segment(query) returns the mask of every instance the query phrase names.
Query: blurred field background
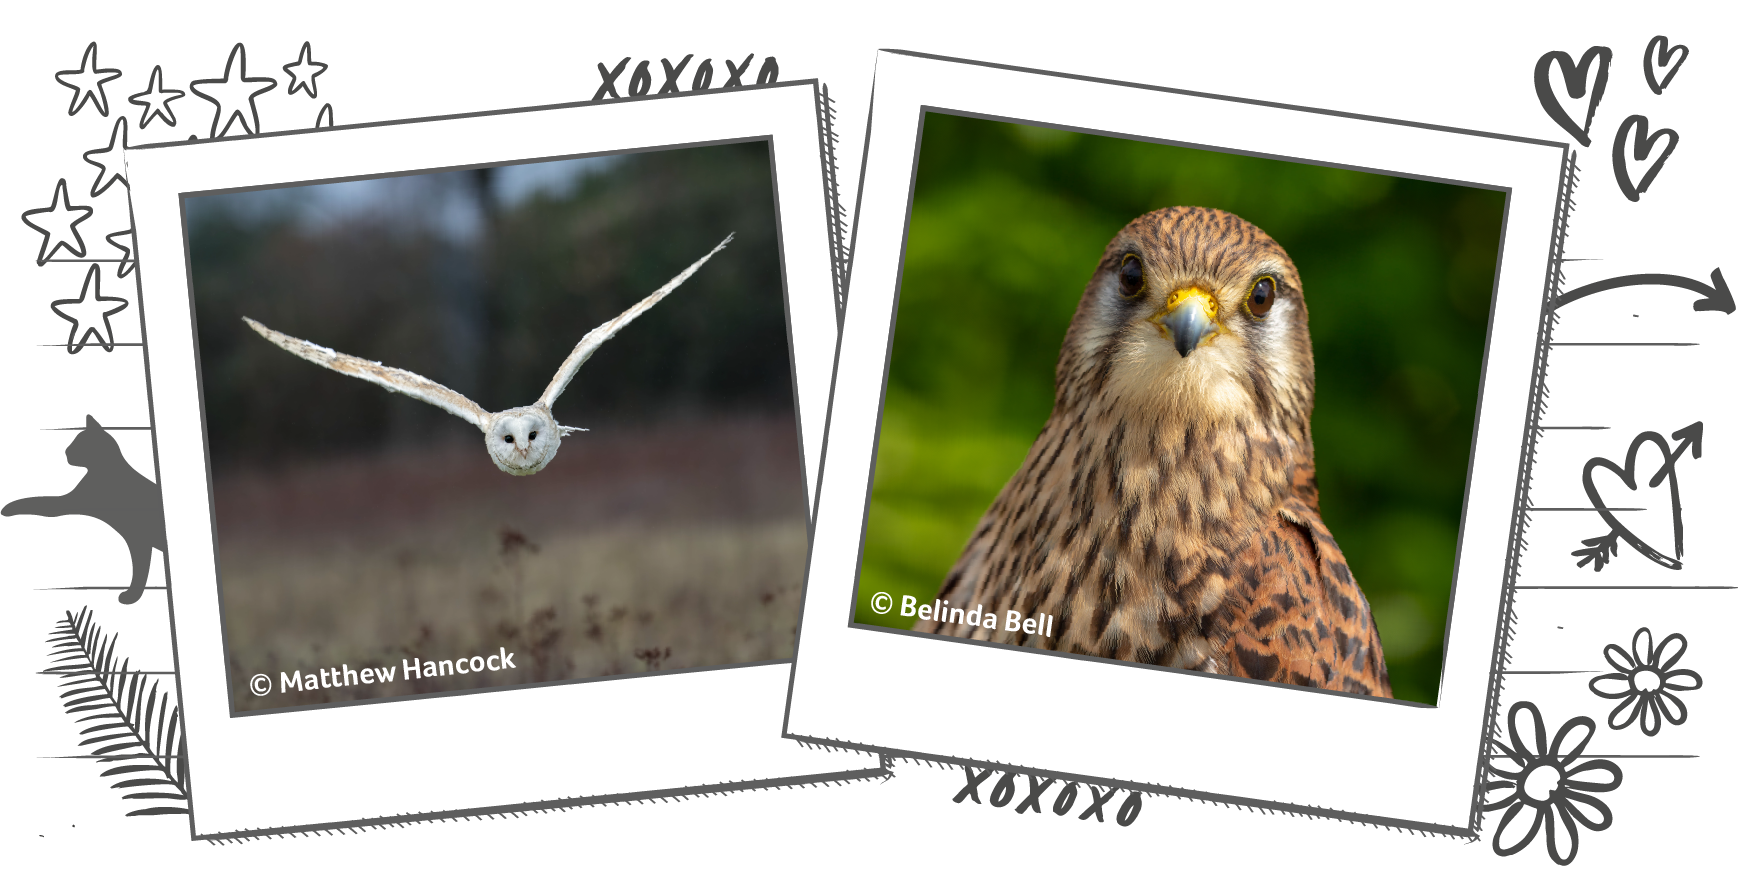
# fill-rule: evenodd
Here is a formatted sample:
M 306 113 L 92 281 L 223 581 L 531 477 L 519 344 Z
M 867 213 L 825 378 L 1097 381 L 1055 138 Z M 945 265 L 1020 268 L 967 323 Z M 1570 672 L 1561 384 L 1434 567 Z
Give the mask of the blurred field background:
M 923 129 L 856 609 L 857 622 L 909 629 L 912 619 L 873 614 L 868 598 L 878 590 L 930 600 L 986 508 L 1019 465 L 1053 407 L 1056 355 L 1086 282 L 1112 235 L 1141 213 L 1172 205 L 1215 207 L 1235 213 L 1268 231 L 1293 257 L 1303 282 L 1317 367 L 1317 402 L 1312 424 L 1324 516 L 1374 609 L 1397 698 L 1435 703 L 1504 201 L 1500 192 L 929 112 Z
M 807 546 L 806 503 L 792 389 L 769 151 L 756 142 L 187 198 L 185 205 L 214 496 L 225 642 L 237 711 L 406 694 L 776 660 L 791 657 Z M 732 231 L 737 239 L 678 290 L 607 343 L 583 368 L 553 409 L 560 422 L 592 430 L 568 437 L 548 469 L 519 479 L 495 469 L 475 427 L 430 405 L 309 364 L 263 341 L 240 320 L 244 314 L 294 336 L 431 377 L 495 411 L 535 400 L 580 336 L 665 283 Z M 285 695 L 252 696 L 247 678 L 347 664 L 354 669 L 496 652 L 515 652 L 516 670 Z

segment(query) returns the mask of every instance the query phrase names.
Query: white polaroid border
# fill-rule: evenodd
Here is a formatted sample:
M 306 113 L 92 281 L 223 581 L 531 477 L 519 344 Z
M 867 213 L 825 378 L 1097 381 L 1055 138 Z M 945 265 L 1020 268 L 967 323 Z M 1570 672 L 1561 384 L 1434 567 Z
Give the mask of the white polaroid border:
M 1518 540 L 1517 496 L 1534 370 L 1558 230 L 1567 148 L 1559 144 L 900 52 L 878 56 L 822 490 L 786 726 L 786 736 L 895 755 L 1111 784 L 1128 788 L 1457 834 L 1472 832 L 1482 740 L 1492 697 L 1499 615 Z M 1432 707 L 1093 658 L 851 624 L 923 115 L 931 110 L 1506 190 L 1503 240 L 1492 307 L 1438 703 Z
M 811 509 L 817 482 L 837 324 L 815 84 L 807 81 L 694 95 L 645 98 L 143 148 L 127 152 L 137 238 L 148 379 L 166 521 L 172 621 L 193 792 L 191 828 L 195 837 L 314 829 L 392 817 L 433 818 L 878 775 L 877 759 L 812 751 L 778 735 L 790 664 L 779 662 L 603 681 L 540 685 L 247 716 L 232 716 L 220 621 L 214 533 L 181 203 L 183 195 L 751 140 L 767 140 L 771 154 L 802 453 Z

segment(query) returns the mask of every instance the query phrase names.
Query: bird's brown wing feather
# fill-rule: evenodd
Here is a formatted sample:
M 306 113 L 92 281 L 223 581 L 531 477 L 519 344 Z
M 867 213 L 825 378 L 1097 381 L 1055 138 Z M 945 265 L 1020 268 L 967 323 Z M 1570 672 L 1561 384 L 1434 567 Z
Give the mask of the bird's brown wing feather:
M 1248 598 L 1229 623 L 1225 656 L 1232 675 L 1392 698 L 1379 636 L 1367 602 L 1353 579 L 1342 552 L 1325 527 L 1313 502 L 1297 496 L 1285 501 L 1256 539 L 1239 555 L 1233 575 Z

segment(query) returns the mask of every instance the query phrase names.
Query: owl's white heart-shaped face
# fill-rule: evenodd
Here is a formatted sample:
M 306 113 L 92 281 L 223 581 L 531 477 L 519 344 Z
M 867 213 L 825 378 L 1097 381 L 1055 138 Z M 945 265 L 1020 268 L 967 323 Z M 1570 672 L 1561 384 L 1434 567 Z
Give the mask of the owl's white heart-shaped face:
M 547 409 L 533 405 L 506 410 L 492 415 L 485 437 L 486 448 L 499 469 L 515 476 L 524 476 L 534 474 L 546 466 L 556 455 L 561 439 L 561 429 Z

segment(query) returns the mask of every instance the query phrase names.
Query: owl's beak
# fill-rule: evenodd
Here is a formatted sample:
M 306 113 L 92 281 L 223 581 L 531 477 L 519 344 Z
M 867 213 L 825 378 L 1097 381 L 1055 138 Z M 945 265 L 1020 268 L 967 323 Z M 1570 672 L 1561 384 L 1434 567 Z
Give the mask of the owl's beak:
M 1212 295 L 1200 288 L 1191 286 L 1175 291 L 1168 297 L 1166 307 L 1150 319 L 1166 337 L 1170 338 L 1179 355 L 1185 357 L 1221 330 L 1217 321 L 1218 303 Z

